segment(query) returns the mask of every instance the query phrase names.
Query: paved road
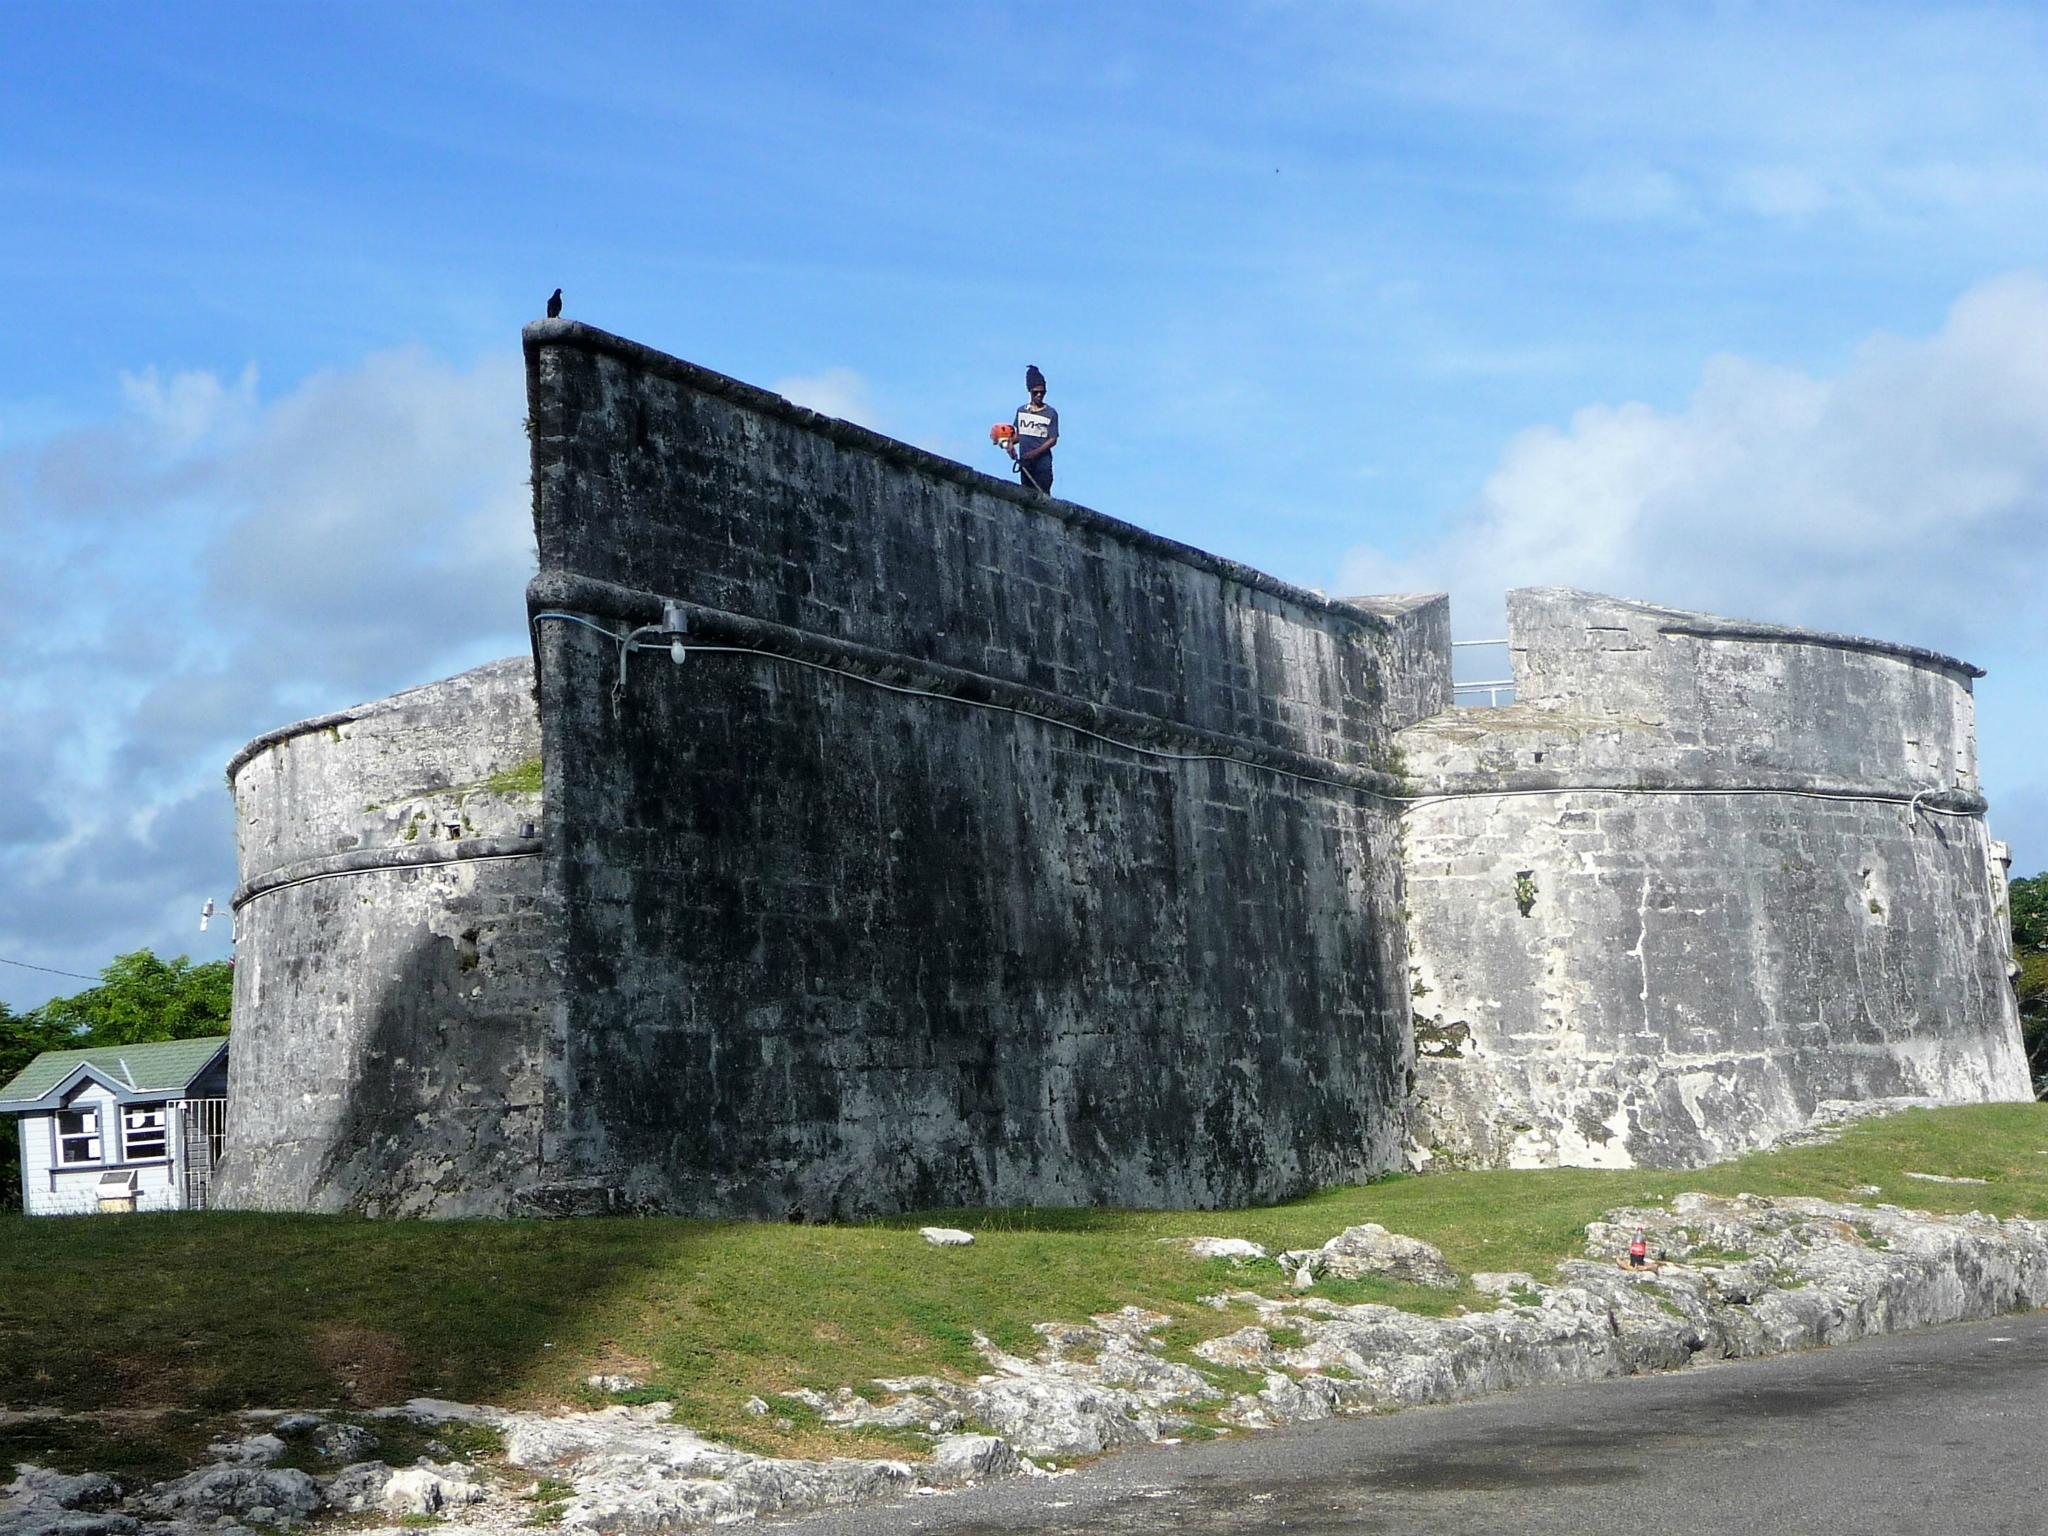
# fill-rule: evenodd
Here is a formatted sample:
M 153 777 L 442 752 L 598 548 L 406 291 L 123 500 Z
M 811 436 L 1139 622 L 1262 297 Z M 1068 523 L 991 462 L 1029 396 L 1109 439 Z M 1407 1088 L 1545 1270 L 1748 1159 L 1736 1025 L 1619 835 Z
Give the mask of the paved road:
M 1708 1536 L 1844 1536 L 1889 1533 L 2048 1534 L 2048 1313 L 1881 1339 L 1793 1356 L 1614 1382 L 1506 1394 L 1472 1404 L 1318 1424 L 1199 1446 L 1148 1448 L 1108 1458 L 1080 1473 L 774 1523 L 794 1536 L 880 1536 L 913 1531 L 963 1536 L 1018 1532 L 1154 1533 L 1484 1533 L 1488 1536 Z

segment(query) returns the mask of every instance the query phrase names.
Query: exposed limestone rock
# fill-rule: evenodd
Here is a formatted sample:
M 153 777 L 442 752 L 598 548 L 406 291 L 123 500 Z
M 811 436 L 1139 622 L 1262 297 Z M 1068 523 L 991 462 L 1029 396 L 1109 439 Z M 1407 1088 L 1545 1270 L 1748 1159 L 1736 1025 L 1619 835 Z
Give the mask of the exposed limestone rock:
M 366 1416 L 376 1418 L 394 1418 L 427 1425 L 455 1422 L 494 1424 L 503 1422 L 510 1417 L 507 1411 L 493 1406 L 464 1404 L 447 1400 L 420 1397 L 407 1400 L 405 1404 L 395 1407 L 372 1410 Z
M 935 1434 L 949 1433 L 961 1426 L 962 1414 L 911 1389 L 903 1392 L 886 1405 L 878 1405 L 842 1386 L 832 1397 L 812 1390 L 787 1391 L 779 1394 L 812 1409 L 830 1426 L 842 1428 L 867 1427 L 922 1430 Z
M 311 1432 L 310 1443 L 321 1456 L 344 1465 L 362 1462 L 381 1445 L 378 1437 L 366 1429 L 352 1424 L 335 1422 L 321 1424 Z
M 346 1467 L 327 1482 L 326 1495 L 331 1507 L 344 1513 L 363 1513 L 381 1508 L 384 1489 L 394 1474 L 394 1469 L 381 1461 L 367 1461 Z
M 107 1509 L 120 1502 L 123 1487 L 111 1477 L 100 1473 L 71 1475 L 27 1464 L 17 1467 L 17 1480 L 0 1490 L 0 1494 L 36 1500 L 70 1511 L 95 1511 Z
M 1482 1294 L 1497 1296 L 1507 1296 L 1519 1294 L 1532 1294 L 1535 1284 L 1534 1277 L 1524 1272 L 1482 1272 L 1474 1272 L 1470 1277 L 1470 1285 Z
M 1256 1429 L 1348 1412 L 1445 1402 L 1515 1387 L 1676 1369 L 1698 1360 L 1778 1353 L 1879 1333 L 2048 1305 L 2048 1225 L 1793 1200 L 1684 1195 L 1667 1209 L 1618 1209 L 1588 1228 L 1587 1259 L 1567 1261 L 1548 1284 L 1520 1271 L 1474 1275 L 1475 1289 L 1502 1299 L 1492 1311 L 1431 1319 L 1384 1306 L 1342 1306 L 1318 1297 L 1282 1300 L 1244 1291 L 1209 1299 L 1221 1309 L 1248 1304 L 1260 1320 L 1196 1347 L 1205 1362 L 1262 1373 L 1263 1388 L 1229 1400 L 1219 1415 L 1226 1424 Z M 1197 1371 L 1164 1359 L 1150 1336 L 1167 1318 L 1129 1308 L 1085 1328 L 1040 1324 L 1045 1346 L 1028 1362 L 980 1342 L 994 1374 L 971 1386 L 925 1377 L 878 1381 L 898 1399 L 861 1405 L 845 1422 L 908 1422 L 938 1402 L 1034 1456 L 1073 1456 L 1167 1435 L 1186 1421 L 1181 1413 L 1217 1403 L 1222 1391 Z M 1281 1255 L 1301 1273 L 1348 1256 L 1362 1273 L 1398 1254 L 1407 1278 L 1450 1275 L 1434 1248 L 1361 1226 L 1320 1248 Z M 1661 1267 L 1632 1273 L 1615 1265 L 1638 1230 L 1648 1234 Z M 1275 1343 L 1282 1328 L 1300 1337 L 1298 1345 Z
M 141 1528 L 133 1517 L 110 1511 L 72 1511 L 32 1502 L 16 1504 L 0 1500 L 0 1536 L 134 1536 Z
M 1326 1272 L 1342 1279 L 1353 1280 L 1373 1275 L 1439 1288 L 1456 1288 L 1457 1277 L 1444 1260 L 1440 1250 L 1421 1240 L 1390 1232 L 1374 1222 L 1351 1227 L 1316 1250 L 1291 1250 L 1279 1256 L 1283 1268 L 1295 1272 L 1297 1287 L 1306 1287 L 1300 1275 Z
M 223 1464 L 247 1466 L 267 1466 L 278 1458 L 285 1450 L 284 1442 L 275 1434 L 262 1433 L 231 1440 L 216 1442 L 208 1446 L 208 1454 Z
M 814 1462 L 758 1457 L 709 1442 L 687 1428 L 670 1422 L 671 1404 L 658 1403 L 559 1416 L 511 1415 L 505 1421 L 507 1459 L 515 1465 L 549 1472 L 576 1488 L 562 1515 L 562 1527 L 571 1531 L 650 1531 L 737 1520 L 780 1511 L 909 1492 L 918 1480 L 907 1462 L 842 1460 Z
M 207 1520 L 227 1515 L 269 1522 L 313 1514 L 327 1502 L 319 1484 L 308 1474 L 300 1470 L 215 1465 L 155 1486 L 134 1502 L 142 1514 L 159 1519 Z
M 925 1483 L 935 1487 L 959 1486 L 1011 1475 L 1021 1470 L 1021 1461 L 1014 1447 L 997 1435 L 963 1434 L 943 1438 L 934 1448 L 931 1459 L 919 1471 Z
M 446 1508 L 478 1502 L 484 1497 L 484 1490 L 475 1483 L 467 1467 L 424 1463 L 391 1474 L 378 1494 L 378 1504 L 385 1512 L 396 1515 L 434 1515 Z
M 1240 1238 L 1208 1237 L 1195 1237 L 1183 1239 L 1162 1239 L 1180 1245 L 1195 1258 L 1223 1258 L 1239 1261 L 1265 1259 L 1269 1252 L 1261 1245 Z
M 140 1523 L 132 1517 L 110 1509 L 121 1497 L 121 1486 L 105 1474 L 89 1473 L 73 1476 L 28 1464 L 18 1465 L 16 1480 L 0 1487 L 0 1536 L 134 1536 Z

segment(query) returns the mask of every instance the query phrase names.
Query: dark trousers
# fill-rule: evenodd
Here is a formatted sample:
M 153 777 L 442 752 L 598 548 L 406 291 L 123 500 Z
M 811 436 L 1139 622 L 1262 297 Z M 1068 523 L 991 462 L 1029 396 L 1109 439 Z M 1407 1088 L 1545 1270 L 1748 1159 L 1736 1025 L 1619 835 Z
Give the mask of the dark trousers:
M 1019 459 L 1019 469 L 1024 483 L 1049 496 L 1052 490 L 1053 478 L 1053 467 L 1049 453 L 1030 460 Z

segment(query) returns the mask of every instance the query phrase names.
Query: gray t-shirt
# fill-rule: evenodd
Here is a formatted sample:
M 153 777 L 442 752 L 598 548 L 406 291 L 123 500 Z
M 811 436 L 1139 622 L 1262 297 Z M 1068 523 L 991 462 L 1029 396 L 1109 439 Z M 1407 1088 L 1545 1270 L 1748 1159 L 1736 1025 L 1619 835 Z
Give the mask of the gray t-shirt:
M 1018 438 L 1017 447 L 1020 458 L 1049 438 L 1058 437 L 1058 412 L 1050 406 L 1036 408 L 1026 405 L 1017 411 L 1014 418 L 1014 427 Z M 1031 466 L 1051 467 L 1053 450 L 1049 447 L 1044 453 L 1030 460 Z

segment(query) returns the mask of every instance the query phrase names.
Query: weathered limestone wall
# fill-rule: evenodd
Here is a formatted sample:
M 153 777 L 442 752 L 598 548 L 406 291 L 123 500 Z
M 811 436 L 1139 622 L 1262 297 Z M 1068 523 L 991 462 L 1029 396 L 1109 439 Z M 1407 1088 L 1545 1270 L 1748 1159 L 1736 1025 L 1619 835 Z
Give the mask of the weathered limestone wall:
M 1515 706 L 1451 710 L 1448 606 L 1440 594 L 1331 601 L 1064 502 L 1052 501 L 585 326 L 548 321 L 526 332 L 540 572 L 529 591 L 536 653 L 258 738 L 230 766 L 241 832 L 233 1103 L 221 1199 L 251 1207 L 435 1214 L 644 1210 L 815 1217 L 955 1204 L 1238 1205 L 1371 1175 L 1410 1153 L 1424 1164 L 1694 1164 L 1761 1144 L 1832 1099 L 2028 1097 L 2006 955 L 2005 875 L 1982 823 L 1968 666 L 1928 652 L 1541 588 L 1510 595 Z
M 1269 1199 L 1387 1169 L 1398 1158 L 1408 1033 L 1388 762 L 1392 729 L 1449 701 L 1443 599 L 1389 602 L 1385 615 L 1331 602 L 1064 502 L 1033 501 L 1014 487 L 584 326 L 548 321 L 526 331 L 540 560 L 532 607 L 615 627 L 658 622 L 664 597 L 686 603 L 694 652 L 680 668 L 660 649 L 633 653 L 622 693 L 615 642 L 574 619 L 537 617 L 553 934 L 562 980 L 558 1082 L 566 1119 L 529 1208 L 835 1215 L 945 1204 L 1207 1205 Z
M 223 1206 L 452 1216 L 506 1212 L 514 1185 L 531 1182 L 540 1152 L 543 1038 L 553 992 L 541 926 L 540 798 L 531 777 L 541 749 L 531 661 L 523 656 L 256 739 L 231 764 L 243 885 L 236 895 L 236 967 L 227 1154 L 215 1193 Z
M 1689 1166 L 1753 1147 L 1805 1121 L 1821 1099 L 1917 1096 L 1960 1102 L 2030 1098 L 2009 981 L 2003 872 L 1987 836 L 1975 765 L 1971 667 L 1907 647 L 1731 621 L 1557 589 L 1513 592 L 1508 607 L 1518 702 L 1508 708 L 1451 710 L 1400 733 L 1407 776 L 1424 801 L 1410 808 L 1403 828 L 1417 1057 L 1410 1131 L 1420 1160 L 1479 1165 Z

